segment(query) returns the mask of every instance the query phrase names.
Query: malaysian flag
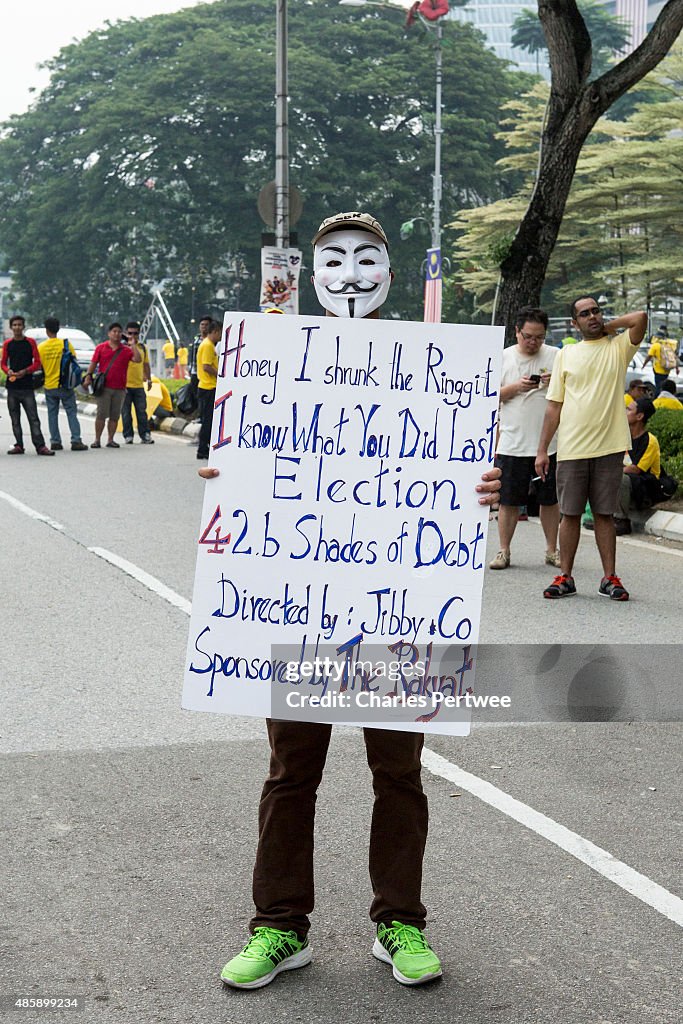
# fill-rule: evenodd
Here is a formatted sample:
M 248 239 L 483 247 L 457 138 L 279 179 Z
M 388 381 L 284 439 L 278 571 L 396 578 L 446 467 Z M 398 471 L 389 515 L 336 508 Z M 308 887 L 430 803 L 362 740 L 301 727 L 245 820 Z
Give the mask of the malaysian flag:
M 435 323 L 441 323 L 442 297 L 442 279 L 441 252 L 440 248 L 432 248 L 427 250 L 425 277 L 424 306 L 424 322 Z

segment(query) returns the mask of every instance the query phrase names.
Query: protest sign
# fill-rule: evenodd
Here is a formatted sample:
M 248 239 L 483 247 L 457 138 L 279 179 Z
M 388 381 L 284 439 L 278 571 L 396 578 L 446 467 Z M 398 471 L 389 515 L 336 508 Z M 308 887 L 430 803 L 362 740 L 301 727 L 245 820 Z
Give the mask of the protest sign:
M 326 317 L 273 317 L 232 312 L 225 317 L 218 374 L 210 462 L 221 474 L 205 486 L 183 697 L 186 709 L 305 720 L 342 721 L 427 732 L 463 733 L 462 709 L 446 715 L 446 697 L 466 696 L 474 673 L 473 652 L 478 635 L 488 516 L 474 489 L 494 457 L 503 332 L 501 328 Z M 387 697 L 401 708 L 376 703 Z M 379 662 L 394 668 L 382 674 Z

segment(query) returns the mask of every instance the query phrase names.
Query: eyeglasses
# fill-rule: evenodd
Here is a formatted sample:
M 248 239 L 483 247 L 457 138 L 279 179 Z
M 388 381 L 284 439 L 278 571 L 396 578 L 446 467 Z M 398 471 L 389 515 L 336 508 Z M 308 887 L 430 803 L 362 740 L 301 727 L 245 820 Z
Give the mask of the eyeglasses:
M 130 330 L 127 332 L 129 336 L 130 335 L 139 336 L 139 334 L 140 332 L 136 330 Z
M 531 335 L 520 331 L 520 335 L 525 341 L 530 342 L 544 342 L 545 338 L 545 334 L 541 335 Z
M 577 313 L 576 315 L 576 319 L 599 315 L 601 312 L 600 308 L 596 306 L 583 310 Z

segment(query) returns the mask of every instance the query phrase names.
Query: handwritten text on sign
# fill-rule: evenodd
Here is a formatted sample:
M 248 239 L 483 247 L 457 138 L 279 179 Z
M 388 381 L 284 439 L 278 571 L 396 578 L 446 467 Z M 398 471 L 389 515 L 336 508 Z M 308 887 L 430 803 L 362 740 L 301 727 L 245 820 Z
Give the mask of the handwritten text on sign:
M 302 662 L 326 644 L 337 650 L 403 643 L 425 650 L 430 645 L 473 645 L 478 635 L 488 516 L 474 489 L 494 458 L 502 329 L 405 322 L 227 313 L 220 350 L 210 461 L 221 473 L 205 487 L 183 700 L 184 708 L 261 716 L 271 714 L 271 687 L 290 687 L 286 658 L 273 656 L 273 644 Z

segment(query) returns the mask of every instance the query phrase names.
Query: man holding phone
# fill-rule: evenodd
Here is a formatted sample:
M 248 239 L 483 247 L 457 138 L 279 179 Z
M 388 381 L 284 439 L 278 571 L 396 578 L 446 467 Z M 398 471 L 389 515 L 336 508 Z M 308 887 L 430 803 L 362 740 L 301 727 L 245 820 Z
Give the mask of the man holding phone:
M 534 463 L 546 407 L 545 396 L 552 369 L 558 350 L 544 343 L 549 319 L 544 310 L 534 307 L 522 307 L 515 322 L 517 344 L 505 349 L 503 355 L 496 464 L 502 471 L 498 525 L 500 549 L 489 565 L 489 569 L 506 569 L 511 565 L 510 547 L 519 517 L 519 507 L 526 504 L 530 486 L 536 473 Z M 546 541 L 545 564 L 559 566 L 559 554 L 556 549 L 559 523 L 559 510 L 555 485 L 555 444 L 551 449 L 547 479 L 533 481 L 540 508 L 540 518 Z

